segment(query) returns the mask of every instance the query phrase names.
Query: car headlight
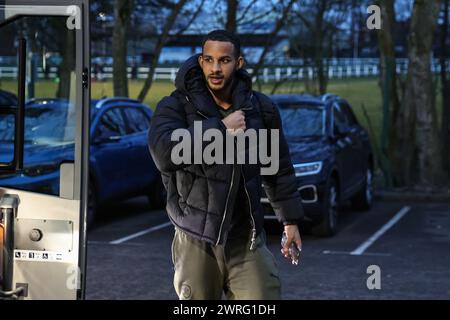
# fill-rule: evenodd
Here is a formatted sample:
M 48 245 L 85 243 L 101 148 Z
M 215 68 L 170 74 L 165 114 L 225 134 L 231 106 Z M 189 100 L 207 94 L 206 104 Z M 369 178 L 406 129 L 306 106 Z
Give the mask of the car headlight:
M 318 174 L 321 171 L 322 167 L 322 161 L 318 161 L 316 162 L 302 163 L 298 164 L 294 164 L 295 175 L 296 177 L 310 175 Z

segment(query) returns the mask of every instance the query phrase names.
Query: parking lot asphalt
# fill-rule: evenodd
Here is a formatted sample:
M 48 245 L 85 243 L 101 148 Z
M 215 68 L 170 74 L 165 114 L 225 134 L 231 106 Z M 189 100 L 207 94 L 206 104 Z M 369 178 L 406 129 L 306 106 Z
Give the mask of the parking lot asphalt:
M 369 212 L 359 212 L 344 207 L 340 216 L 339 231 L 334 237 L 320 238 L 302 233 L 303 249 L 300 265 L 292 266 L 280 254 L 280 244 L 281 227 L 272 223 L 267 224 L 267 245 L 276 258 L 280 270 L 283 299 L 450 299 L 450 293 L 450 203 L 423 202 L 411 203 L 377 201 Z M 102 210 L 100 219 L 88 235 L 88 262 L 86 292 L 86 299 L 177 299 L 172 283 L 173 271 L 170 252 L 173 230 L 165 211 L 149 211 L 146 198 L 135 198 Z

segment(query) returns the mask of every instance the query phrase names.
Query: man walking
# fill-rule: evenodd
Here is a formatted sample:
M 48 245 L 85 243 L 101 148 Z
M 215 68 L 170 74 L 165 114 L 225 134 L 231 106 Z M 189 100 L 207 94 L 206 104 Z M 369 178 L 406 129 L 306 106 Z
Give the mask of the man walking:
M 279 299 L 281 291 L 277 265 L 273 256 L 266 246 L 263 227 L 264 219 L 260 202 L 262 181 L 268 197 L 278 218 L 284 225 L 287 241 L 281 252 L 289 258 L 289 247 L 293 242 L 301 249 L 301 240 L 297 225 L 303 214 L 288 148 L 282 132 L 280 116 L 277 109 L 268 97 L 251 89 L 251 77 L 243 69 L 244 60 L 241 54 L 239 41 L 235 35 L 222 30 L 216 30 L 205 36 L 202 46 L 202 54 L 191 57 L 181 66 L 176 79 L 176 90 L 168 97 L 162 98 L 153 116 L 149 132 L 149 148 L 156 165 L 161 172 L 164 185 L 167 190 L 167 212 L 176 229 L 172 245 L 172 258 L 175 272 L 174 287 L 180 299 L 221 299 L 223 293 L 230 299 Z M 211 163 L 193 161 L 207 146 L 206 141 L 195 141 L 194 128 L 201 124 L 202 133 L 211 128 L 225 136 L 249 130 L 279 130 L 279 139 L 275 144 L 279 148 L 278 171 L 272 175 L 261 175 L 261 164 L 229 162 Z M 178 141 L 173 137 L 174 131 L 184 128 L 193 152 L 181 156 L 192 160 L 184 162 L 173 161 L 173 155 L 178 146 Z M 252 152 L 248 147 L 243 154 Z

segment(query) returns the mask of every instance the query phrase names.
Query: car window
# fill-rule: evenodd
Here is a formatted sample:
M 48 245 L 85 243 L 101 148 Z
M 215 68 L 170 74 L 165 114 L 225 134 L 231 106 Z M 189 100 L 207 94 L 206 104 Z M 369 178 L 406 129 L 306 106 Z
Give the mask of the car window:
M 75 113 L 70 111 L 73 107 L 48 108 L 42 107 L 44 108 L 29 108 L 25 113 L 25 128 L 26 132 L 30 131 L 33 132 L 29 134 L 28 139 L 33 140 L 35 144 L 45 143 L 55 145 L 74 142 L 76 125 L 75 120 Z M 61 102 L 60 106 L 64 106 L 65 104 Z
M 127 134 L 125 124 L 120 108 L 112 108 L 107 111 L 101 116 L 97 131 L 97 137 L 101 139 L 106 139 L 113 136 L 123 136 Z
M 134 133 L 140 132 L 148 130 L 149 126 L 149 120 L 142 110 L 141 112 L 141 110 L 134 108 L 128 107 L 124 109 L 124 110 L 126 117 L 127 117 L 129 130 L 128 131 L 129 134 Z
M 14 19 L 9 21 L 0 28 L 0 35 L 2 56 L 8 59 L 2 59 L 0 77 L 0 107 L 17 107 L 17 100 L 19 80 L 19 65 L 17 56 L 19 39 L 26 38 L 32 57 L 27 55 L 26 59 L 28 68 L 25 77 L 27 88 L 25 106 L 23 158 L 23 170 L 0 177 L 1 186 L 58 196 L 60 195 L 60 169 L 61 163 L 74 162 L 77 119 L 76 106 L 76 99 L 80 94 L 78 84 L 80 80 L 77 71 L 77 41 L 78 31 L 74 28 L 67 28 L 67 17 L 61 16 L 18 16 Z M 14 157 L 14 149 L 13 145 L 15 130 L 15 120 L 13 115 L 1 113 L 0 118 L 0 162 L 11 162 Z M 60 61 L 50 61 L 50 56 L 57 56 Z M 52 68 L 42 68 L 42 61 Z M 58 71 L 46 73 L 46 70 L 54 69 Z
M 315 136 L 321 136 L 325 134 L 325 124 L 326 118 L 325 109 L 321 106 L 293 103 L 279 103 L 281 120 L 282 120 L 283 130 L 287 140 L 292 140 Z
M 358 125 L 358 123 L 355 116 L 353 112 L 348 104 L 344 102 L 341 102 L 339 103 L 340 109 L 345 117 L 347 122 L 349 126 L 354 126 Z
M 345 115 L 342 111 L 341 106 L 338 104 L 334 104 L 333 110 L 334 122 L 333 126 L 335 134 L 336 133 L 340 131 L 343 132 L 349 128 L 349 124 Z

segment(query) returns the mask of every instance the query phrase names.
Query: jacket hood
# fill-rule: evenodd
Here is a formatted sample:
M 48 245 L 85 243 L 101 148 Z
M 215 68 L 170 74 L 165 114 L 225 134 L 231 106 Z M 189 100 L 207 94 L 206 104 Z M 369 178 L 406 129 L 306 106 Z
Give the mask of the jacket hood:
M 192 81 L 196 81 L 203 80 L 203 76 L 202 71 L 198 62 L 198 58 L 201 54 L 197 54 L 192 56 L 183 63 L 178 72 L 175 80 L 175 84 L 176 88 L 186 94 L 189 86 L 187 82 L 188 80 Z
M 201 54 L 196 54 L 185 61 L 179 70 L 175 82 L 176 89 L 189 98 L 193 103 L 195 107 L 207 115 L 212 116 L 221 117 L 216 105 L 216 104 L 207 87 L 203 72 L 198 62 L 198 58 Z M 251 108 L 250 100 L 252 93 L 252 85 L 251 76 L 243 69 L 241 69 L 236 72 L 232 93 L 232 103 L 235 109 L 246 108 Z

